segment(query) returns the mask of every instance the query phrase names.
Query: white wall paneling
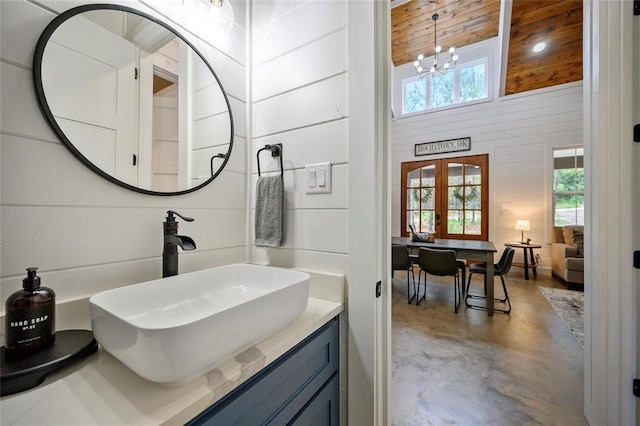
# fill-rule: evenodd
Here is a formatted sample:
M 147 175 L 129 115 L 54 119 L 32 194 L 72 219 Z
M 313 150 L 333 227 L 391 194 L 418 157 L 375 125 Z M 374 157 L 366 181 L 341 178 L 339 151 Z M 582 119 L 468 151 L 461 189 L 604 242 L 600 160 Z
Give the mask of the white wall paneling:
M 258 101 L 280 93 L 318 81 L 344 72 L 347 59 L 347 32 L 345 28 L 301 47 L 288 54 L 279 56 L 254 68 L 253 91 L 254 101 Z M 287 79 L 276 78 L 281 73 L 286 73 Z M 297 72 L 287 72 L 293 69 Z M 299 64 L 306 65 L 300 68 Z
M 298 49 L 306 44 L 323 37 L 347 25 L 347 2 L 337 1 L 314 1 L 285 3 L 282 8 L 276 4 L 280 2 L 264 1 L 254 1 L 253 5 L 258 5 L 258 18 L 267 14 L 272 10 L 276 13 L 283 13 L 277 16 L 272 16 L 270 22 L 259 22 L 254 26 L 253 37 L 253 62 L 255 66 L 281 55 Z M 309 61 L 326 60 L 326 57 L 309 57 L 305 63 L 296 65 L 300 67 L 306 67 L 310 65 Z M 292 6 L 300 5 L 289 12 L 284 10 Z M 285 78 L 292 71 L 283 73 Z
M 254 103 L 253 120 L 254 137 L 259 137 L 324 122 L 345 118 L 348 114 L 348 82 L 345 73 L 337 76 L 306 86 Z

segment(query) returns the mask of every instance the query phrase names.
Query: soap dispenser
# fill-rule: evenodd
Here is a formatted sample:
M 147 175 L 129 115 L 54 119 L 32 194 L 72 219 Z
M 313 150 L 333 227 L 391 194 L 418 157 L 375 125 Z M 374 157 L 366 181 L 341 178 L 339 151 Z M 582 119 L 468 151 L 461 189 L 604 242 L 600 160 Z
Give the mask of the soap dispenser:
M 36 276 L 37 267 L 29 267 L 27 276 L 23 281 L 23 290 L 16 291 L 6 300 L 5 333 L 6 338 L 5 347 L 10 353 L 23 354 L 29 354 L 37 352 L 53 345 L 55 338 L 55 294 L 52 289 L 40 286 L 40 277 Z

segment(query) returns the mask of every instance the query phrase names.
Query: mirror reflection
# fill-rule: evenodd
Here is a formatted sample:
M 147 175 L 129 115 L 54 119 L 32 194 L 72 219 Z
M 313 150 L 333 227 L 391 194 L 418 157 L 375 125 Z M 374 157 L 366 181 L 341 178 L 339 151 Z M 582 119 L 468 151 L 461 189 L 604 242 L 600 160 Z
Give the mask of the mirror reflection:
M 34 66 L 38 96 L 42 109 L 54 130 L 71 151 L 96 172 L 123 186 L 143 192 L 167 194 L 190 192 L 210 182 L 226 164 L 232 148 L 233 126 L 228 100 L 214 72 L 192 46 L 164 25 L 150 17 L 128 8 L 85 10 L 80 7 L 64 13 L 51 23 L 38 44 Z M 35 65 L 41 57 L 40 69 Z

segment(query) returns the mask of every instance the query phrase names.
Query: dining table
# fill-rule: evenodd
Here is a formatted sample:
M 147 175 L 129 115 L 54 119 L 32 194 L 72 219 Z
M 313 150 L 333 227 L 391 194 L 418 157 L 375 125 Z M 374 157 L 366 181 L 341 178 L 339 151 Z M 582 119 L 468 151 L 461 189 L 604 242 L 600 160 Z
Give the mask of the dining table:
M 433 242 L 419 241 L 414 241 L 409 237 L 392 237 L 392 244 L 397 244 L 404 245 L 411 249 L 426 248 L 444 250 L 454 250 L 457 258 L 461 259 L 482 261 L 486 262 L 487 268 L 485 279 L 485 283 L 493 283 L 494 279 L 494 256 L 497 251 L 493 242 L 487 241 L 464 239 L 440 239 L 436 238 Z M 492 316 L 494 312 L 494 285 L 486 285 L 486 310 L 488 315 Z

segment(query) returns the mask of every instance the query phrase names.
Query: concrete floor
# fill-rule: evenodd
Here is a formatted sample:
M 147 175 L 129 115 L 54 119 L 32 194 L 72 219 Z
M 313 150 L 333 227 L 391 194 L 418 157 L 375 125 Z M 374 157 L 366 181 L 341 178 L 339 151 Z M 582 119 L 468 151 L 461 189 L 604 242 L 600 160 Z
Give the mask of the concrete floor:
M 547 276 L 539 276 L 525 282 L 521 268 L 514 268 L 506 279 L 512 307 L 511 314 L 496 313 L 488 318 L 486 311 L 464 308 L 464 301 L 457 315 L 453 312 L 453 278 L 428 276 L 427 297 L 419 306 L 407 303 L 407 273 L 396 271 L 393 281 L 392 312 L 392 377 L 391 400 L 393 425 L 588 425 L 583 413 L 583 350 L 575 338 L 538 289 L 538 286 L 565 288 L 559 282 Z M 482 276 L 474 275 L 471 286 L 480 289 Z M 496 297 L 503 295 L 500 281 L 496 278 Z M 416 281 L 419 268 L 415 267 Z

